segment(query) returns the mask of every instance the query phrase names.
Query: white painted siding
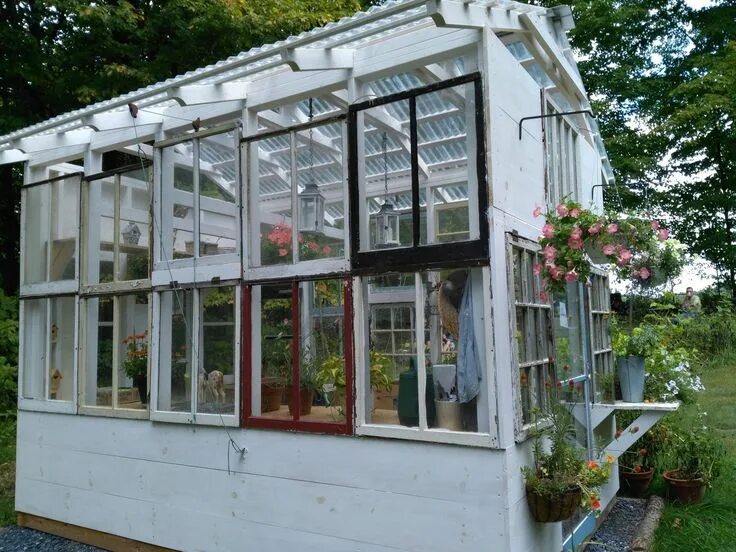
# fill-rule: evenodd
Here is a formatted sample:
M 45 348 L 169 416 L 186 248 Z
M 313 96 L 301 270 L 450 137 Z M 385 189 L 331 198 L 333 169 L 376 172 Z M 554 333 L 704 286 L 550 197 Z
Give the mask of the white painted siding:
M 182 550 L 242 550 L 257 546 L 259 551 L 281 551 L 293 546 L 312 551 L 497 551 L 506 539 L 503 520 L 506 480 L 503 451 L 372 439 L 233 429 L 229 430 L 237 443 L 250 449 L 242 463 L 231 447 L 224 429 L 162 424 L 128 420 L 25 412 L 19 413 L 16 507 L 20 511 Z M 226 471 L 229 453 L 232 473 Z

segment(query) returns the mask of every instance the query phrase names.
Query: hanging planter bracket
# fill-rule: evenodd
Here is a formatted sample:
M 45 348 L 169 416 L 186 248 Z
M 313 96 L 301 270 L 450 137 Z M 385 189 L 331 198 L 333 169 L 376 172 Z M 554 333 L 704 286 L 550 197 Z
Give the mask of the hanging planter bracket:
M 518 136 L 520 141 L 522 138 L 523 123 L 528 120 L 543 119 L 553 117 L 561 117 L 566 115 L 583 114 L 588 114 L 591 118 L 595 119 L 594 113 L 590 110 L 576 110 L 570 111 L 533 116 L 523 117 L 519 122 L 518 131 L 519 129 Z

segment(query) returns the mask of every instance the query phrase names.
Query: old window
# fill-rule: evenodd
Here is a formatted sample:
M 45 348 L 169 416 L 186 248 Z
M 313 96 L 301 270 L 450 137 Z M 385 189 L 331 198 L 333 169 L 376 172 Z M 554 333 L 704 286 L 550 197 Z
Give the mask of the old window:
M 577 128 L 568 116 L 560 115 L 544 119 L 544 137 L 546 157 L 546 170 L 547 198 L 549 206 L 555 206 L 565 198 L 580 201 L 580 177 L 578 173 L 578 133 Z M 545 104 L 547 114 L 556 114 L 562 112 L 548 99 Z
M 547 406 L 548 390 L 558 384 L 555 375 L 553 332 L 553 312 L 549 299 L 544 296 L 541 278 L 534 267 L 542 262 L 538 246 L 534 243 L 510 234 L 508 240 L 508 253 L 509 277 L 514 305 L 512 312 L 512 325 L 515 363 L 518 374 L 516 380 L 517 398 L 516 421 L 517 433 L 522 432 L 533 420 L 532 410 L 536 407 L 543 408 Z
M 209 281 L 214 277 L 224 279 L 239 278 L 241 271 L 240 259 L 241 227 L 240 215 L 241 195 L 239 149 L 238 144 L 240 135 L 236 128 L 230 127 L 212 129 L 195 134 L 156 143 L 157 180 L 161 184 L 155 191 L 154 216 L 156 225 L 153 285 L 167 285 L 172 281 L 183 283 Z
M 176 288 L 157 292 L 154 309 L 159 319 L 157 350 L 153 357 L 158 359 L 158 374 L 154 381 L 154 407 L 151 414 L 152 419 L 164 421 L 186 421 L 192 423 L 223 425 L 237 425 L 238 405 L 240 346 L 240 287 L 231 283 L 218 285 Z
M 333 278 L 307 281 L 284 281 L 268 284 L 246 286 L 245 304 L 250 307 L 245 314 L 246 343 L 245 366 L 246 378 L 244 424 L 249 427 L 261 427 L 350 434 L 352 426 L 353 383 L 352 370 L 351 291 L 350 279 Z
M 596 272 L 590 276 L 590 286 L 588 290 L 589 299 L 592 355 L 593 362 L 595 389 L 595 402 L 614 401 L 614 373 L 613 356 L 610 329 L 610 318 L 611 314 L 609 280 L 607 274 L 600 272 Z
M 344 154 L 344 116 L 325 120 L 316 120 L 284 130 L 256 134 L 243 142 L 243 153 L 247 160 L 248 172 L 250 243 L 246 276 L 250 278 L 269 278 L 339 271 L 346 269 L 345 182 Z
M 488 204 L 485 174 L 481 81 L 477 73 L 426 86 L 402 91 L 351 105 L 349 116 L 351 243 L 353 268 L 362 271 L 425 266 L 429 263 L 436 263 L 488 258 L 488 223 L 485 214 Z
M 356 352 L 359 377 L 359 434 L 472 444 L 486 443 L 490 427 L 486 371 L 488 356 L 486 348 L 486 309 L 488 276 L 487 269 L 462 267 L 409 273 L 386 274 L 363 277 L 360 304 L 356 309 L 359 340 Z

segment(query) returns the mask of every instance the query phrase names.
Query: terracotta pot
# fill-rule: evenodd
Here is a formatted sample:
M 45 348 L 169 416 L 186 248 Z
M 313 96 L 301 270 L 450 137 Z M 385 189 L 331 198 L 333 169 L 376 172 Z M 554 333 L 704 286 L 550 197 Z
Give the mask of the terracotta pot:
M 621 490 L 628 496 L 636 498 L 644 498 L 653 477 L 654 470 L 651 469 L 647 471 L 636 472 L 628 470 L 619 470 L 619 478 Z
M 281 385 L 269 383 L 261 383 L 261 413 L 276 411 L 280 409 L 282 397 L 285 388 Z
M 299 415 L 304 416 L 310 414 L 314 397 L 314 391 L 309 388 L 301 388 L 299 392 L 300 398 L 300 404 Z M 292 417 L 294 414 L 294 408 L 289 400 L 289 413 Z M 292 389 L 291 387 L 287 389 L 289 399 L 291 397 Z
M 670 501 L 677 502 L 681 504 L 692 504 L 697 503 L 703 500 L 705 493 L 705 483 L 702 478 L 690 479 L 681 479 L 677 469 L 664 472 L 663 476 L 666 483 L 667 492 L 667 496 Z
M 528 486 L 526 486 L 526 496 L 528 505 L 533 518 L 537 521 L 545 523 L 562 521 L 571 517 L 576 511 L 581 504 L 582 496 L 582 490 L 579 486 L 572 487 L 562 494 L 551 496 L 537 494 Z

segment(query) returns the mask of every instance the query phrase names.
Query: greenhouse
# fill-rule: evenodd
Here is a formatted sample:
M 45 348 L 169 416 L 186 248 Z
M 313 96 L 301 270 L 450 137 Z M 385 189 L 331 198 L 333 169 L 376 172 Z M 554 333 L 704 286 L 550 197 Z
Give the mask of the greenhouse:
M 528 512 L 520 467 L 530 462 L 532 413 L 549 400 L 544 387 L 564 376 L 581 390 L 575 412 L 580 443 L 590 451 L 595 440 L 612 439 L 614 406 L 601 404 L 605 375 L 612 373 L 607 275 L 598 271 L 589 287 L 571 283 L 566 295 L 547 301 L 538 271 L 540 222 L 532 211 L 569 197 L 597 211 L 612 174 L 565 32 L 574 26 L 569 7 L 546 9 L 509 1 L 408 0 L 388 2 L 346 19 L 0 137 L 0 163 L 25 163 L 22 203 L 21 368 L 18 426 L 17 509 L 30 526 L 77 526 L 137 545 L 190 550 L 278 550 L 297 545 L 307 550 L 487 550 L 532 551 L 569 549 L 590 531 L 595 519 L 584 515 L 571 525 L 535 523 Z M 639 423 L 644 432 L 662 413 L 651 409 Z M 612 480 L 601 495 L 605 507 L 619 485 Z

